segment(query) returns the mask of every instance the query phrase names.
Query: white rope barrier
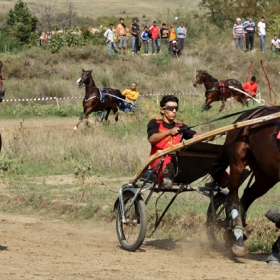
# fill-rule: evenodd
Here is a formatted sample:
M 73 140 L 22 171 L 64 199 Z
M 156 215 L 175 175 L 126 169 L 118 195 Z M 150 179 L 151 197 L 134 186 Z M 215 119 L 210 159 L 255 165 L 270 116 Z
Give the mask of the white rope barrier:
M 43 97 L 41 98 L 27 98 L 23 99 L 25 98 L 13 99 L 3 99 L 2 103 L 3 102 L 21 102 L 36 101 L 40 101 L 57 100 L 80 99 L 85 97 Z
M 68 100 L 79 99 L 83 99 L 84 97 L 85 96 L 81 96 L 79 97 L 51 97 L 33 98 L 25 98 L 7 99 L 3 99 L 2 103 L 3 102 L 22 102 L 37 101 L 41 101 L 56 100 L 54 101 L 63 100 Z M 143 97 L 158 96 L 162 96 L 167 95 L 166 93 L 162 93 L 156 94 L 158 93 L 155 93 L 151 94 L 143 94 L 139 95 L 139 97 Z M 168 94 L 177 95 L 190 95 L 197 96 L 202 95 L 199 93 L 170 93 Z

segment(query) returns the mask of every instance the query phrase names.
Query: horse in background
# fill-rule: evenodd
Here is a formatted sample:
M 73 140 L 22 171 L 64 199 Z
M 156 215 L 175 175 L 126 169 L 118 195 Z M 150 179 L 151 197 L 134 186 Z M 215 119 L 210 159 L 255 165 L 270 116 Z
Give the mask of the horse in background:
M 243 105 L 246 104 L 246 99 L 243 93 L 243 89 L 242 85 L 238 80 L 232 79 L 222 80 L 220 81 L 208 74 L 206 70 L 198 70 L 197 73 L 196 78 L 193 84 L 194 87 L 197 87 L 198 84 L 204 84 L 206 90 L 205 93 L 206 100 L 202 107 L 202 111 L 207 110 L 211 108 L 210 104 L 213 102 L 218 101 L 222 102 L 219 112 L 220 112 L 224 109 L 226 100 L 231 97 L 232 97 Z
M 222 151 L 218 158 L 218 163 L 220 167 L 218 172 L 222 174 L 229 164 L 230 170 L 229 192 L 226 203 L 227 207 L 227 211 L 232 221 L 234 245 L 233 243 L 232 251 L 238 256 L 245 256 L 244 233 L 244 228 L 246 224 L 246 213 L 252 203 L 258 198 L 262 196 L 270 190 L 276 183 L 280 181 L 280 117 L 268 121 L 250 125 L 243 128 L 238 128 L 228 132 Z M 264 117 L 276 113 L 280 113 L 280 106 L 275 106 L 269 107 L 261 106 L 247 111 L 240 116 L 235 122 L 239 122 L 260 117 Z M 244 170 L 246 166 L 249 166 L 254 175 L 254 183 L 250 186 L 250 181 L 239 201 L 238 191 Z
M 4 98 L 5 94 L 5 89 L 3 83 L 2 71 L 3 63 L 4 62 L 0 61 L 0 102 L 2 102 Z
M 88 115 L 93 112 L 100 112 L 106 111 L 105 120 L 108 121 L 108 116 L 112 109 L 115 115 L 115 121 L 118 121 L 118 109 L 120 102 L 122 102 L 124 98 L 121 93 L 118 89 L 106 88 L 99 88 L 96 86 L 92 76 L 92 70 L 86 70 L 82 69 L 81 77 L 77 81 L 77 85 L 80 89 L 85 85 L 85 96 L 83 100 L 83 104 L 84 112 L 80 118 L 78 124 L 73 128 L 76 130 L 81 122 L 86 118 L 88 118 Z

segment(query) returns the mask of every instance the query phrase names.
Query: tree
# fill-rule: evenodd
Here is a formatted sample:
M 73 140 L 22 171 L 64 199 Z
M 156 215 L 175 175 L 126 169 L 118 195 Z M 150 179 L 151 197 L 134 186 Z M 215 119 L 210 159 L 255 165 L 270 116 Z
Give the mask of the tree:
M 36 28 L 38 20 L 36 16 L 32 15 L 27 6 L 22 0 L 18 0 L 13 10 L 11 9 L 8 13 L 7 22 L 7 31 L 9 35 L 18 40 L 24 45 L 24 44 L 28 45 L 35 41 L 34 39 L 37 37 Z
M 206 10 L 206 15 L 208 15 L 209 20 L 217 26 L 223 29 L 233 25 L 238 17 L 244 20 L 251 16 L 256 20 L 262 16 L 266 17 L 268 25 L 271 24 L 270 17 L 276 14 L 279 14 L 280 10 L 279 0 L 274 0 L 270 1 L 264 0 L 211 0 L 202 0 L 199 4 L 199 8 Z

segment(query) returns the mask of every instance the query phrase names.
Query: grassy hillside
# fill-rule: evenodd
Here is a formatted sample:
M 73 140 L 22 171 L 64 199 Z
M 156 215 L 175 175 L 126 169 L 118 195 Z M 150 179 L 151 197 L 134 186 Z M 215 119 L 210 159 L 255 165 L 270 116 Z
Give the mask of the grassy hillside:
M 121 1 L 113 0 L 100 1 L 84 0 L 69 1 L 67 0 L 51 1 L 35 0 L 31 1 L 28 0 L 24 1 L 32 11 L 37 9 L 39 3 L 47 2 L 54 3 L 55 6 L 58 12 L 67 12 L 67 3 L 72 3 L 74 6 L 74 10 L 78 15 L 91 17 L 106 16 L 114 15 L 115 16 L 123 16 L 125 15 L 142 17 L 144 15 L 147 17 L 155 16 L 159 13 L 163 13 L 166 9 L 170 9 L 174 10 L 182 6 L 187 7 L 190 9 L 195 9 L 200 1 L 198 0 L 176 0 L 172 1 L 162 0 L 149 1 L 147 0 L 141 1 L 137 1 L 119 0 Z M 0 2 L 0 11 L 3 13 L 14 7 L 16 0 L 5 0 Z

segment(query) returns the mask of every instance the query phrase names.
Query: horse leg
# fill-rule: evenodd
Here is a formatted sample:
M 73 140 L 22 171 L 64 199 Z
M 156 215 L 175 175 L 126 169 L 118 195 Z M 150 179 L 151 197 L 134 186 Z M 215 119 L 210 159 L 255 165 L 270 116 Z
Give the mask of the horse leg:
M 114 106 L 113 109 L 112 109 L 115 116 L 115 121 L 117 122 L 118 121 L 119 111 L 117 106 Z
M 258 166 L 253 166 L 252 168 L 254 176 L 255 176 L 255 182 L 253 183 L 251 187 L 249 187 L 245 188 L 244 192 L 240 200 L 240 204 L 241 204 L 243 210 L 242 217 L 242 221 L 245 226 L 246 222 L 246 215 L 247 211 L 252 203 L 258 198 L 262 196 L 269 190 L 277 183 L 277 180 L 272 178 L 268 175 Z
M 86 115 L 84 113 L 79 119 L 79 121 L 74 128 L 74 130 L 77 130 L 79 125 L 84 119 L 85 117 L 86 119 Z
M 109 124 L 108 117 L 110 113 L 111 109 L 110 107 L 106 109 L 106 113 L 105 120 L 107 124 Z
M 235 239 L 232 249 L 233 253 L 238 256 L 243 257 L 245 254 L 244 236 L 243 235 L 244 228 L 242 223 L 241 214 L 241 209 L 239 201 L 238 192 L 243 172 L 246 166 L 246 162 L 238 161 L 230 164 L 230 181 L 229 194 L 227 200 L 232 220 L 233 232 Z
M 223 110 L 225 106 L 225 102 L 227 102 L 223 99 L 221 100 L 222 104 L 219 110 L 219 113 Z
M 79 117 L 79 121 L 74 128 L 74 130 L 77 130 L 80 123 L 86 118 L 88 118 L 88 115 L 93 111 L 93 107 L 88 107 L 90 108 L 84 108 L 84 112 L 80 118 Z
M 206 99 L 204 105 L 202 107 L 202 111 L 201 109 L 202 113 L 204 110 L 208 110 L 212 107 L 209 105 L 213 102 L 212 101 L 211 99 Z

